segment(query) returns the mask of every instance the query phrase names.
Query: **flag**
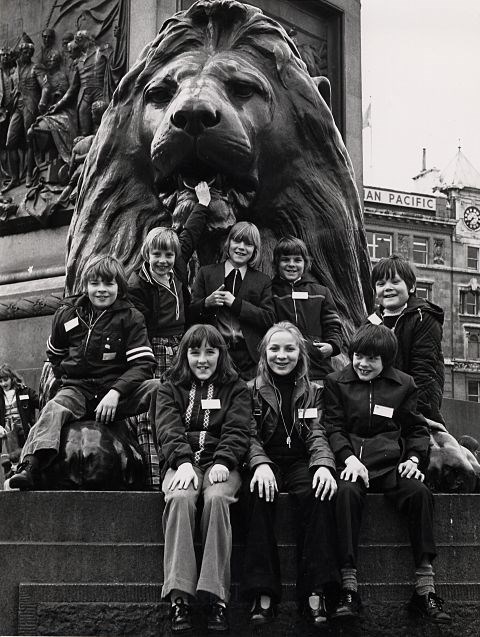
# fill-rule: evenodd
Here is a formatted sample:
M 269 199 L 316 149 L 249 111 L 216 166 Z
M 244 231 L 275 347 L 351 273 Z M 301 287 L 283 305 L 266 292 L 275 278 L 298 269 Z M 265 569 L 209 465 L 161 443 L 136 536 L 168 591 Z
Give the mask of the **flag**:
M 363 129 L 370 127 L 371 129 L 371 102 L 370 102 L 367 107 L 363 115 L 362 126 Z

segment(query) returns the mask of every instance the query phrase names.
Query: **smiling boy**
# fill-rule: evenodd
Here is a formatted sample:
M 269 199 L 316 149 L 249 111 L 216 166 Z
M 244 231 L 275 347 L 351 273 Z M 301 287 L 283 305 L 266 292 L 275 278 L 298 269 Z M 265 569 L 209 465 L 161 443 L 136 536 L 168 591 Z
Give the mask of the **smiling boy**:
M 380 319 L 384 325 L 392 330 L 398 339 L 398 349 L 395 361 L 395 367 L 413 377 L 418 388 L 418 411 L 426 417 L 444 424 L 444 420 L 440 412 L 444 385 L 444 361 L 442 347 L 444 312 L 440 307 L 429 301 L 416 296 L 416 275 L 410 263 L 400 256 L 393 255 L 379 260 L 372 269 L 371 281 L 375 291 L 379 305 L 377 313 L 368 318 L 370 322 L 376 322 Z
M 357 558 L 361 520 L 367 491 L 384 493 L 407 518 L 408 529 L 415 562 L 415 591 L 410 602 L 410 610 L 435 623 L 448 623 L 451 617 L 443 610 L 442 601 L 435 593 L 432 565 L 436 552 L 433 530 L 433 496 L 423 482 L 422 466 L 426 459 L 429 443 L 429 434 L 425 418 L 417 412 L 417 389 L 412 377 L 392 367 L 397 352 L 397 338 L 386 326 L 366 323 L 353 336 L 348 350 L 352 363 L 342 370 L 328 375 L 325 381 L 324 402 L 324 422 L 330 445 L 335 455 L 339 477 L 336 505 L 339 562 L 342 580 L 342 592 L 332 619 L 346 619 L 358 616 L 361 606 L 357 583 Z
M 82 277 L 84 294 L 66 299 L 56 312 L 53 320 L 52 331 L 47 343 L 47 356 L 52 364 L 55 377 L 61 381 L 61 387 L 53 399 L 49 400 L 28 436 L 17 472 L 10 480 L 10 488 L 33 489 L 37 485 L 40 470 L 49 465 L 58 453 L 63 424 L 89 416 L 106 425 L 116 419 L 149 410 L 151 395 L 158 385 L 151 379 L 154 365 L 153 353 L 149 343 L 142 314 L 125 298 L 127 287 L 123 266 L 113 256 L 94 256 L 87 262 Z

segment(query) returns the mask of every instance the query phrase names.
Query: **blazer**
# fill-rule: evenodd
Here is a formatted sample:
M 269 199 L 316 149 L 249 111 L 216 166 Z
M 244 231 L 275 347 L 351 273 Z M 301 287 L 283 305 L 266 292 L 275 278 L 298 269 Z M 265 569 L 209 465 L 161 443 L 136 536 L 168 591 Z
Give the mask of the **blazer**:
M 259 271 L 248 267 L 238 294 L 229 310 L 238 318 L 249 354 L 256 364 L 259 359 L 258 346 L 266 331 L 273 325 L 275 318 L 270 277 Z M 205 299 L 223 284 L 225 279 L 225 266 L 223 262 L 201 267 L 195 279 L 192 290 L 192 300 L 190 308 L 190 317 L 192 322 L 209 323 L 217 327 L 216 308 L 205 309 Z

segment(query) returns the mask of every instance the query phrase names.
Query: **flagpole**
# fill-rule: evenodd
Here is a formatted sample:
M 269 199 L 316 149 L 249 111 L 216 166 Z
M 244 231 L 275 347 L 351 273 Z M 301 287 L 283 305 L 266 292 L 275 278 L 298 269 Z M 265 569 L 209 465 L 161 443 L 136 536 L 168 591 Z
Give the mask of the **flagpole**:
M 372 171 L 373 167 L 373 142 L 372 111 L 371 107 L 372 105 L 372 98 L 370 95 L 370 102 L 369 100 L 370 106 L 370 168 Z

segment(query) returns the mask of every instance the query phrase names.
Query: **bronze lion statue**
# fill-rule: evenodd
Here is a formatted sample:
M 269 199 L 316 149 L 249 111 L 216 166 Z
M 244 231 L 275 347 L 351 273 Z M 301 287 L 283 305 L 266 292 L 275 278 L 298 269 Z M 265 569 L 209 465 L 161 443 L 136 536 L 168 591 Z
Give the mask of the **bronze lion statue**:
M 190 211 L 194 187 L 201 179 L 209 182 L 213 196 L 206 236 L 197 252 L 201 263 L 215 262 L 227 231 L 236 220 L 252 220 L 260 229 L 264 246 L 263 270 L 270 273 L 273 246 L 278 238 L 289 233 L 304 239 L 313 258 L 312 273 L 331 290 L 348 334 L 371 307 L 372 295 L 369 280 L 370 264 L 363 225 L 362 212 L 351 163 L 329 107 L 325 78 L 311 78 L 296 46 L 281 25 L 254 7 L 234 0 L 202 0 L 166 21 L 155 40 L 145 47 L 136 63 L 121 81 L 106 112 L 87 159 L 79 185 L 79 194 L 69 233 L 67 261 L 67 291 L 77 292 L 77 275 L 93 252 L 113 252 L 131 271 L 137 264 L 143 239 L 152 226 L 183 224 Z

